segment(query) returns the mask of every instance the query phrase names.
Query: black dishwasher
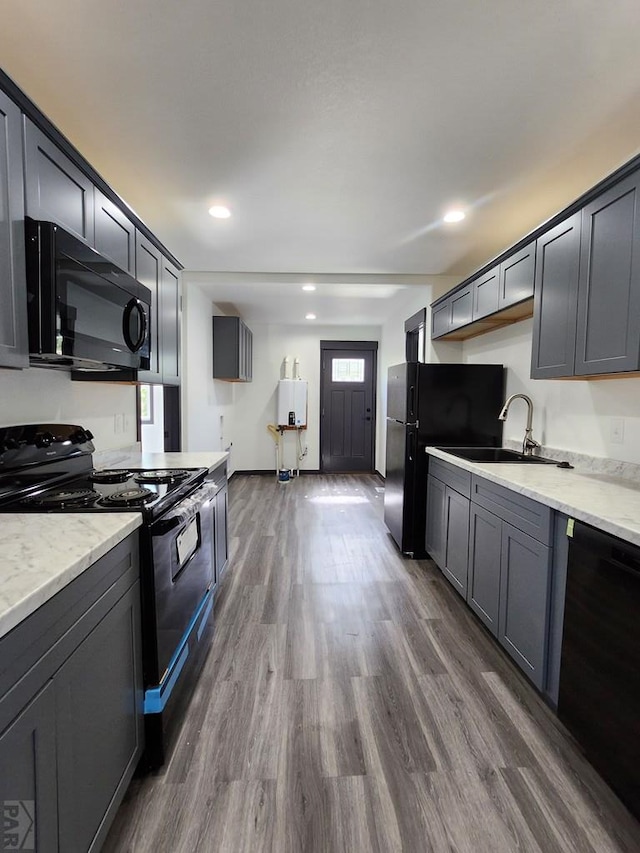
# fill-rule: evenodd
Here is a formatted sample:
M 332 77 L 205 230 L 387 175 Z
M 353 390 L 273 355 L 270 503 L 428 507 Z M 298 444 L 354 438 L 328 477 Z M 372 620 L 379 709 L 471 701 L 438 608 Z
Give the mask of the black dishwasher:
M 570 541 L 559 689 L 558 715 L 583 748 L 587 758 L 634 814 L 640 816 L 640 548 L 576 521 Z

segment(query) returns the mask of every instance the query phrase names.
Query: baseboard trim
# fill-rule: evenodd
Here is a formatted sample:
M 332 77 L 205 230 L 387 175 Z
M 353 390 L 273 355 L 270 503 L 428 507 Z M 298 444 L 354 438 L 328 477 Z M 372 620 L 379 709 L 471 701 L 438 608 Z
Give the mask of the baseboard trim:
M 239 475 L 271 476 L 275 479 L 276 475 L 276 470 L 256 469 L 247 469 L 245 470 L 236 470 L 232 476 Z M 317 475 L 321 473 L 319 469 L 313 470 L 305 469 L 298 472 L 302 475 Z M 292 480 L 296 476 L 292 471 L 291 478 Z
M 374 473 L 382 482 L 385 482 L 386 478 L 376 469 Z

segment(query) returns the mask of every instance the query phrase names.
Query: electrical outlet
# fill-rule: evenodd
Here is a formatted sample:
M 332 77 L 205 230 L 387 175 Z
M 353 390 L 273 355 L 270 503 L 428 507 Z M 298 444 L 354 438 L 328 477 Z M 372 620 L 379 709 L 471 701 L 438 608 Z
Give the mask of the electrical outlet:
M 122 434 L 123 430 L 123 426 L 124 414 L 114 414 L 114 434 Z
M 609 436 L 611 444 L 623 444 L 624 440 L 624 418 L 620 417 L 612 417 L 610 420 L 610 432 Z

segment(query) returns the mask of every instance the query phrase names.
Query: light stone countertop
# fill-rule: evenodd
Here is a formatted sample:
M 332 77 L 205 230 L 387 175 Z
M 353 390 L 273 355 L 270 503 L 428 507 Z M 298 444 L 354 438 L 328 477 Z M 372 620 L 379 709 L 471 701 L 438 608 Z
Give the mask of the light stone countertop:
M 115 512 L 114 513 L 36 514 L 0 514 L 0 636 L 1 638 L 142 524 L 141 513 Z
M 542 503 L 571 517 L 584 522 L 624 540 L 640 546 L 640 482 L 591 471 L 587 468 L 562 469 L 554 465 L 527 463 L 485 463 L 471 462 L 433 447 L 426 447 L 426 453 Z
M 132 452 L 120 453 L 116 451 L 102 454 L 94 454 L 94 464 L 96 468 L 145 468 L 149 469 L 182 468 L 207 468 L 212 471 L 230 457 L 227 452 L 210 451 L 154 453 Z

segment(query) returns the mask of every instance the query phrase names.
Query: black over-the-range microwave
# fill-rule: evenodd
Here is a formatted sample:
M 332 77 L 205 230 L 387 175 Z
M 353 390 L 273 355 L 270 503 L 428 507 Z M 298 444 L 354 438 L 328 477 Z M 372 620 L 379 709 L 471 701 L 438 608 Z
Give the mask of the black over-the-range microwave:
M 25 218 L 28 310 L 29 357 L 32 364 L 78 370 L 148 369 L 150 364 L 150 325 L 151 291 L 90 247 L 54 223 Z

